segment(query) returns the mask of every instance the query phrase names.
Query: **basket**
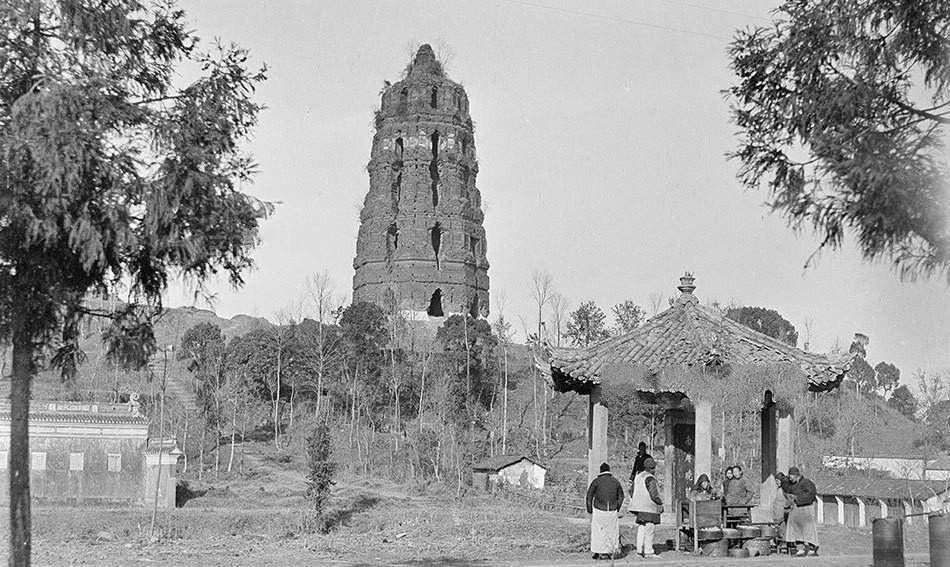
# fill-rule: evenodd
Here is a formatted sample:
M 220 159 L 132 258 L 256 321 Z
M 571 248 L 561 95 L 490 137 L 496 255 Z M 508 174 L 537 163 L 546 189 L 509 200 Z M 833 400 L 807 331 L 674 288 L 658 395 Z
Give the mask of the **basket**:
M 728 549 L 729 542 L 725 539 L 701 544 L 702 551 L 702 555 L 713 557 L 724 557 L 728 556 L 729 547 Z
M 762 536 L 762 531 L 759 527 L 755 526 L 740 526 L 739 529 L 741 533 L 741 537 L 746 538 L 754 538 Z
M 767 555 L 771 554 L 771 538 L 754 538 L 756 539 L 751 539 L 745 542 L 744 549 L 748 550 L 751 556 Z

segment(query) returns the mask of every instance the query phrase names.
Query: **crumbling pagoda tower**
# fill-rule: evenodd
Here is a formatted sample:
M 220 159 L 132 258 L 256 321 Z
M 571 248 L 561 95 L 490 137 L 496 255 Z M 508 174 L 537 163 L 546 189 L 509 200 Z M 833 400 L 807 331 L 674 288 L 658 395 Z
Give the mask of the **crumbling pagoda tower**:
M 476 186 L 477 168 L 472 122 L 465 90 L 447 77 L 429 45 L 421 46 L 402 80 L 385 88 L 376 118 L 376 128 L 369 165 L 370 189 L 364 201 L 354 263 L 353 300 L 375 303 L 383 307 L 422 313 L 435 317 L 464 312 L 483 317 L 488 316 L 489 294 L 488 264 L 480 194 Z

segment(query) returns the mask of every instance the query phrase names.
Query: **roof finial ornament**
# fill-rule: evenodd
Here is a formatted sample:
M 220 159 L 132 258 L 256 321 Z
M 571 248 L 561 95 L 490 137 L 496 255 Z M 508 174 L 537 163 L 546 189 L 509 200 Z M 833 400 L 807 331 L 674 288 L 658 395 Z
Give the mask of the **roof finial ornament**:
M 682 293 L 687 294 L 691 294 L 697 288 L 694 284 L 695 278 L 691 273 L 687 271 L 684 276 L 680 277 L 680 284 L 678 288 Z

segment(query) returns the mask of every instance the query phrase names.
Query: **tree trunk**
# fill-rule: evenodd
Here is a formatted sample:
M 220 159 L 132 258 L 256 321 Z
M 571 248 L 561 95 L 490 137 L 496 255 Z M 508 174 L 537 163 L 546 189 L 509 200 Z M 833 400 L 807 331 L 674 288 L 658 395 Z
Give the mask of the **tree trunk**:
M 247 409 L 248 403 L 245 399 L 244 405 L 244 409 L 242 419 L 242 444 L 240 458 L 240 471 L 243 476 L 244 473 L 244 460 L 246 439 L 247 419 Z
M 419 423 L 419 428 L 420 434 L 423 430 L 424 404 L 424 399 L 425 381 L 428 357 L 426 353 L 424 353 L 423 358 L 420 383 L 418 415 Z
M 188 434 L 188 421 L 189 413 L 186 406 L 183 411 L 184 413 L 184 425 L 182 446 L 183 456 L 184 456 L 183 473 L 187 473 L 189 461 L 188 456 L 187 444 Z
M 317 379 L 318 381 L 317 386 L 316 413 L 317 422 L 319 423 L 321 410 L 322 400 L 323 378 L 323 359 L 322 351 L 323 347 L 321 343 L 320 347 L 321 349 L 321 357 L 319 366 Z
M 167 373 L 167 351 L 163 351 L 166 361 L 163 370 L 163 379 L 161 393 L 159 445 L 159 452 L 158 456 L 159 462 L 156 473 L 156 483 L 155 487 L 152 513 L 149 532 L 149 538 L 153 538 L 158 510 L 159 494 L 162 465 L 162 460 L 164 445 L 164 410 L 165 388 Z
M 293 429 L 294 421 L 296 389 L 296 377 L 291 382 L 290 412 L 288 431 L 292 431 Z
M 274 436 L 275 446 L 279 451 L 280 446 L 278 441 L 279 435 L 279 403 L 281 380 L 281 348 L 278 346 L 277 357 L 276 382 L 276 389 L 274 394 L 273 405 Z
M 34 352 L 31 339 L 13 336 L 13 357 L 11 389 L 11 423 L 9 461 L 8 465 L 10 494 L 9 514 L 10 522 L 10 545 L 9 566 L 14 567 L 26 567 L 30 565 L 31 549 L 30 457 L 28 423 Z
M 201 481 L 203 473 L 204 465 L 205 437 L 207 428 L 206 424 L 202 424 L 201 434 L 199 441 L 199 459 L 198 480 Z
M 221 388 L 220 384 L 221 368 L 220 358 L 218 366 L 215 371 L 215 391 L 214 395 L 215 411 L 215 440 L 214 444 L 215 456 L 215 480 L 219 479 L 220 461 L 221 418 L 220 400 Z
M 233 406 L 230 446 L 230 454 L 228 464 L 227 472 L 231 474 L 233 465 L 236 433 L 237 414 L 238 408 L 238 404 L 235 402 Z
M 502 454 L 507 456 L 508 420 L 508 350 L 506 345 L 504 349 L 504 377 L 503 400 L 503 419 L 502 442 Z

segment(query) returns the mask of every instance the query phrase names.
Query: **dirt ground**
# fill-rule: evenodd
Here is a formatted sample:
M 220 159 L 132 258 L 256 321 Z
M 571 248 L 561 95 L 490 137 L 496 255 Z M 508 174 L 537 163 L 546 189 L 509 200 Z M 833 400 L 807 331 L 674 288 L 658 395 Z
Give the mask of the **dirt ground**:
M 36 507 L 35 512 L 34 556 L 36 565 L 217 565 L 233 567 L 257 565 L 561 565 L 610 564 L 592 561 L 587 551 L 588 528 L 584 520 L 518 506 L 492 497 L 466 498 L 459 500 L 406 495 L 385 483 L 368 480 L 342 486 L 335 495 L 336 505 L 331 511 L 333 525 L 328 534 L 312 533 L 305 524 L 303 509 L 286 506 L 235 506 L 234 493 L 202 497 L 158 521 L 160 537 L 149 540 L 150 513 L 141 509 L 125 508 Z M 826 528 L 820 531 L 822 557 L 800 559 L 774 556 L 730 562 L 669 551 L 649 564 L 722 566 L 747 564 L 865 566 L 871 563 L 871 542 L 869 529 Z M 926 532 L 912 525 L 905 537 L 908 565 L 928 565 Z M 621 530 L 625 542 L 635 541 L 634 527 L 625 525 Z M 631 564 L 645 561 L 632 555 L 616 560 L 614 564 Z M 659 530 L 658 543 L 672 537 L 672 530 Z
M 325 520 L 326 534 L 312 524 L 305 507 L 303 478 L 293 464 L 260 459 L 246 476 L 211 482 L 206 493 L 172 512 L 160 512 L 152 532 L 150 511 L 137 507 L 91 507 L 34 505 L 34 564 L 42 566 L 81 565 L 114 566 L 192 565 L 233 567 L 300 565 L 560 565 L 608 565 L 610 561 L 593 562 L 588 552 L 589 526 L 586 519 L 545 511 L 494 496 L 456 497 L 421 487 L 410 487 L 372 478 L 339 478 Z M 682 552 L 664 551 L 654 565 L 700 565 L 710 567 L 744 564 L 862 566 L 871 565 L 871 530 L 824 526 L 820 531 L 821 558 L 790 558 L 783 556 L 728 561 L 693 557 Z M 926 521 L 919 521 L 905 529 L 906 565 L 928 565 Z M 635 542 L 634 527 L 625 520 L 621 529 L 624 542 Z M 660 547 L 674 536 L 672 529 L 659 529 L 656 539 Z M 614 561 L 615 565 L 645 563 L 632 554 Z M 0 530 L 7 533 L 7 514 L 1 514 Z M 0 554 L 6 555 L 7 538 L 0 538 Z

